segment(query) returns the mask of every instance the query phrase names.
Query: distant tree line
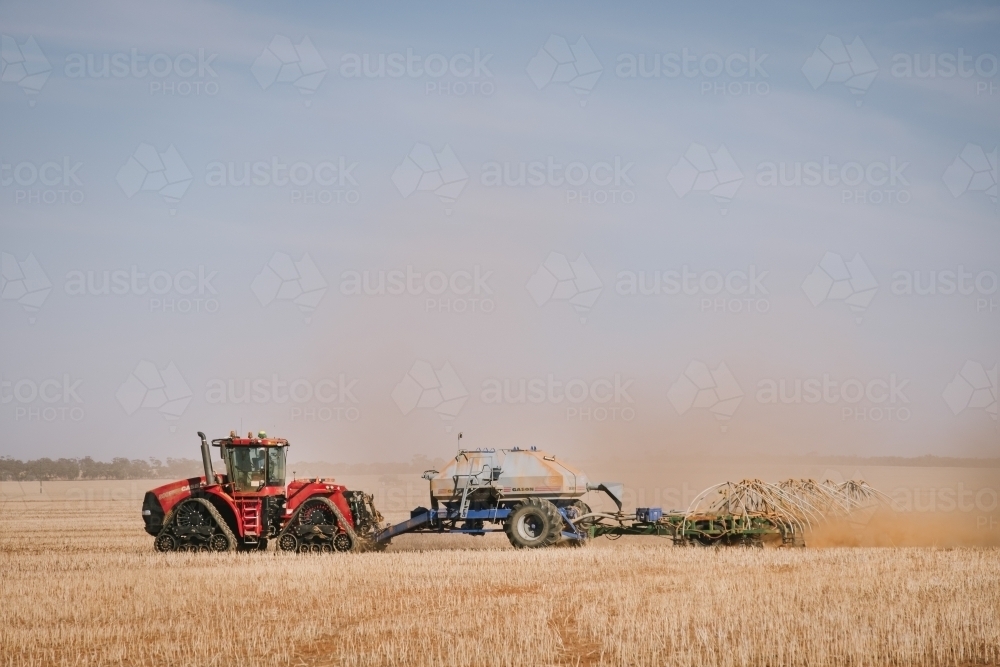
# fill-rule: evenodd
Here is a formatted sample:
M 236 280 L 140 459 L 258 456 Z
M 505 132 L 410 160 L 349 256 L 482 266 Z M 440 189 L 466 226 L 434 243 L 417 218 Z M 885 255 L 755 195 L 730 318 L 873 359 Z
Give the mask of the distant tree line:
M 118 457 L 109 462 L 95 461 L 92 457 L 51 459 L 47 458 L 25 461 L 6 457 L 0 457 L 0 481 L 107 479 L 119 480 L 132 479 L 175 479 L 196 476 L 202 471 L 200 460 L 167 458 L 165 463 L 153 457 L 147 460 Z
M 96 461 L 92 457 L 51 459 L 47 458 L 26 461 L 0 456 L 0 481 L 29 481 L 105 479 L 112 480 L 143 479 L 179 479 L 204 475 L 201 460 L 181 458 L 167 458 L 164 462 L 153 457 L 147 460 L 119 457 L 108 462 Z M 446 463 L 443 459 L 431 459 L 418 454 L 408 462 L 395 462 L 339 464 L 301 462 L 288 464 L 288 477 L 297 470 L 300 476 L 368 475 L 376 474 L 381 475 L 419 473 L 429 469 L 438 469 Z M 221 461 L 213 461 L 216 472 L 224 472 L 225 468 Z

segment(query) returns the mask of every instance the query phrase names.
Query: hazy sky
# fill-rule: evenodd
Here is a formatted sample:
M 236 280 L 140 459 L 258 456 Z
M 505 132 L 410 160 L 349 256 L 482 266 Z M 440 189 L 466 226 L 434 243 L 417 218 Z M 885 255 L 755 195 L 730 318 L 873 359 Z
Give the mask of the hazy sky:
M 1000 8 L 994 3 L 683 4 L 679 3 L 294 3 L 3 3 L 0 199 L 3 256 L 0 456 L 195 457 L 197 429 L 218 437 L 233 429 L 264 429 L 293 441 L 292 459 L 366 461 L 447 455 L 461 430 L 468 446 L 540 445 L 578 456 L 640 456 L 645 451 L 993 456 L 1000 454 L 996 400 L 1000 323 L 997 180 Z

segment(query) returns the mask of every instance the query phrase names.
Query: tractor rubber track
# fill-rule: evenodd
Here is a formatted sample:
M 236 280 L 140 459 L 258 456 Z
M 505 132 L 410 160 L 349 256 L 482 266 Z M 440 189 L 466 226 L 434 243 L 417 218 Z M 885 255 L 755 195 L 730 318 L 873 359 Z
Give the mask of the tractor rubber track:
M 189 498 L 178 505 L 168 513 L 164 519 L 161 530 L 157 537 L 165 534 L 173 536 L 171 533 L 167 532 L 171 527 L 177 510 L 183 504 L 189 502 L 194 502 L 200 504 L 206 508 L 220 532 L 226 536 L 229 543 L 229 547 L 225 552 L 231 552 L 236 550 L 237 540 L 228 525 L 215 507 L 209 502 L 202 498 Z
M 279 541 L 283 535 L 290 532 L 293 526 L 297 525 L 297 521 L 305 507 L 311 502 L 316 501 L 327 506 L 333 512 L 339 523 L 351 540 L 352 544 L 350 552 L 359 552 L 364 550 L 357 535 L 342 513 L 336 505 L 327 498 L 321 496 L 308 499 L 299 507 L 286 524 L 285 528 L 279 534 L 276 539 Z

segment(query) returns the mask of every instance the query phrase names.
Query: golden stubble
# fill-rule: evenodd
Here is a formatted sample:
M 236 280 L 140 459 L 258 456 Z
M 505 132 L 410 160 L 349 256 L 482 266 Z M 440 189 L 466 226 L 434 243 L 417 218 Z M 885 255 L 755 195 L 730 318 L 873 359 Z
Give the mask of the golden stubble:
M 968 665 L 1000 662 L 1000 549 L 917 548 L 697 549 L 673 547 L 657 539 L 602 540 L 588 548 L 515 551 L 499 535 L 482 538 L 419 536 L 399 539 L 386 553 L 349 555 L 223 554 L 156 554 L 132 501 L 77 503 L 26 500 L 7 504 L 0 515 L 0 665 L 149 665 L 494 665 L 508 667 L 547 665 L 717 665 L 746 667 L 792 665 Z

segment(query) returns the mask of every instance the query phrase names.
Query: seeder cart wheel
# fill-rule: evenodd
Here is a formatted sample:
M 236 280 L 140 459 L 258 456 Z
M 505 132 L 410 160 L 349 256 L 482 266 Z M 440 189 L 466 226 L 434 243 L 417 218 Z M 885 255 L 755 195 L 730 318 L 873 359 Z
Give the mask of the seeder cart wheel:
M 521 504 L 517 505 L 504 523 L 504 530 L 511 544 L 516 548 L 537 548 L 550 546 L 556 543 L 561 537 L 563 518 L 556 506 L 549 501 L 543 499 L 529 498 Z

